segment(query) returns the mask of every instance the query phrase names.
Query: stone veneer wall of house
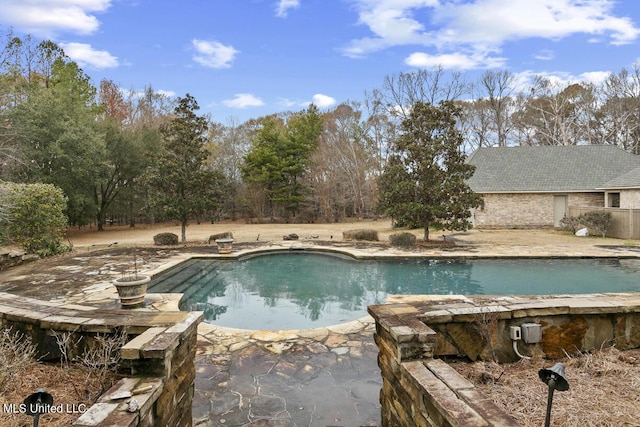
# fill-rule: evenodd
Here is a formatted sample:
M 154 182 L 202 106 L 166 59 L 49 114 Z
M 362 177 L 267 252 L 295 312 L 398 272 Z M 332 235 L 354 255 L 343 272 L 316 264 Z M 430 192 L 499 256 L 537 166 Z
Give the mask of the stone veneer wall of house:
M 497 194 L 483 194 L 484 204 L 482 208 L 475 209 L 473 213 L 473 223 L 476 228 L 506 228 L 523 229 L 550 228 L 554 226 L 554 194 L 548 193 L 519 193 Z M 570 193 L 557 195 L 567 195 L 567 205 L 572 206 L 587 206 L 602 207 L 604 203 L 604 193 Z
M 585 207 L 604 207 L 604 193 L 569 193 L 567 198 L 567 202 L 568 206 Z
M 191 412 L 195 378 L 195 352 L 197 336 L 197 326 L 203 319 L 202 312 L 160 312 L 129 310 L 108 310 L 60 302 L 44 301 L 0 292 L 0 327 L 10 327 L 30 337 L 37 347 L 39 354 L 54 357 L 61 354 L 56 342 L 56 334 L 70 334 L 70 342 L 80 344 L 69 350 L 69 360 L 81 352 L 83 348 L 93 345 L 97 334 L 108 335 L 124 330 L 132 339 L 121 348 L 121 373 L 126 376 L 99 398 L 97 402 L 78 418 L 73 425 L 84 427 L 94 426 L 106 427 L 163 426 L 180 427 L 193 425 Z M 127 410 L 130 399 L 115 398 L 123 392 L 131 392 L 137 389 L 145 391 L 131 397 L 137 401 L 137 408 L 131 412 Z M 54 403 L 74 405 L 79 402 L 63 402 L 64 396 L 54 396 Z
M 518 425 L 514 419 L 497 407 L 451 367 L 433 356 L 453 355 L 473 360 L 494 358 L 502 362 L 517 360 L 509 334 L 509 326 L 519 326 L 525 323 L 536 323 L 542 326 L 542 342 L 535 344 L 524 344 L 519 340 L 520 354 L 531 355 L 535 353 L 550 359 L 557 359 L 569 354 L 593 350 L 612 345 L 620 349 L 640 348 L 640 294 L 599 294 L 595 295 L 488 298 L 480 297 L 472 299 L 462 296 L 393 296 L 391 303 L 368 307 L 376 322 L 375 339 L 379 349 L 378 363 L 381 370 L 383 385 L 380 395 L 382 423 L 386 427 L 443 427 L 514 426 Z

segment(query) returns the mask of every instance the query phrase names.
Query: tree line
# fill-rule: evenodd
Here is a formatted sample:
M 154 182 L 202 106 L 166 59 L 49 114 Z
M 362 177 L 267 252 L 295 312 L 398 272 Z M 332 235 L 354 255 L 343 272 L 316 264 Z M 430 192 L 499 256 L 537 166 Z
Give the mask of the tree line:
M 199 115 L 198 101 L 189 94 L 171 99 L 149 86 L 140 91 L 122 89 L 115 81 L 103 80 L 95 87 L 90 77 L 53 42 L 17 37 L 9 30 L 2 35 L 4 43 L 0 50 L 0 180 L 5 182 L 54 184 L 65 195 L 68 224 L 76 226 L 120 224 L 174 220 L 185 226 L 190 221 L 246 220 L 252 222 L 285 221 L 293 222 L 336 221 L 387 214 L 399 225 L 464 227 L 465 210 L 479 203 L 462 183 L 473 171 L 463 166 L 467 155 L 481 146 L 612 144 L 637 155 L 640 126 L 640 65 L 613 73 L 600 85 L 585 82 L 566 84 L 539 76 L 525 89 L 509 71 L 486 71 L 477 82 L 467 82 L 464 75 L 437 68 L 387 76 L 378 88 L 364 93 L 363 101 L 348 101 L 322 112 L 313 104 L 301 111 L 279 113 L 242 122 L 232 119 L 219 123 L 207 114 Z M 424 193 L 437 187 L 438 191 L 426 198 Z M 408 202 L 420 198 L 419 208 Z M 0 222 L 6 208 L 0 207 Z

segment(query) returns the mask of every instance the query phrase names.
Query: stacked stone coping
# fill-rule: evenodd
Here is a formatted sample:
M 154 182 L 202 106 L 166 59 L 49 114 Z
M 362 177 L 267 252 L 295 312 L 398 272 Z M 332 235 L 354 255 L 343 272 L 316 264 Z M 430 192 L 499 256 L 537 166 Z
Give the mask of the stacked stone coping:
M 452 426 L 517 426 L 517 422 L 493 403 L 470 383 L 444 362 L 433 357 L 440 355 L 464 355 L 469 348 L 477 348 L 470 357 L 473 361 L 483 356 L 485 349 L 478 349 L 478 344 L 486 347 L 473 324 L 483 315 L 490 314 L 495 321 L 491 335 L 491 341 L 506 334 L 506 342 L 512 344 L 508 334 L 508 325 L 535 321 L 543 324 L 543 342 L 546 335 L 554 336 L 552 342 L 558 346 L 583 351 L 614 344 L 619 348 L 640 348 L 640 294 L 636 293 L 502 297 L 430 296 L 392 296 L 386 304 L 368 307 L 376 323 L 375 341 L 379 349 L 378 363 L 381 369 L 383 383 L 380 398 L 383 426 L 447 427 Z M 459 339 L 448 328 L 456 324 L 456 332 L 464 331 L 474 344 L 444 341 Z M 528 344 L 536 350 L 549 350 L 542 344 Z M 574 333 L 565 333 L 568 328 Z
M 195 377 L 195 349 L 197 338 L 197 327 L 203 318 L 203 312 L 164 312 L 136 310 L 103 309 L 60 301 L 46 301 L 0 292 L 0 326 L 14 328 L 32 337 L 40 355 L 51 354 L 56 346 L 52 332 L 67 332 L 89 337 L 93 334 L 113 333 L 119 328 L 136 337 L 121 348 L 121 370 L 128 376 L 122 379 L 75 421 L 74 426 L 148 426 L 155 425 L 188 426 L 192 425 L 191 408 Z M 137 409 L 131 413 L 126 410 L 131 399 L 112 399 L 119 393 L 143 388 L 145 392 L 131 397 L 137 400 Z

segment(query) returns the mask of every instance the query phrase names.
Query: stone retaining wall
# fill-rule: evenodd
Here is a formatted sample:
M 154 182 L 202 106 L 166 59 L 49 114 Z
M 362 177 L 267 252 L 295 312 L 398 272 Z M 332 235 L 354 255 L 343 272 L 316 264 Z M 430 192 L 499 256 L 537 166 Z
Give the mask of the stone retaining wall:
M 191 406 L 194 391 L 195 371 L 195 349 L 197 337 L 197 326 L 203 319 L 202 312 L 156 312 L 136 310 L 108 310 L 78 305 L 39 300 L 0 292 L 0 326 L 12 328 L 32 337 L 40 355 L 61 356 L 56 340 L 55 333 L 69 333 L 72 337 L 70 341 L 83 343 L 76 347 L 73 354 L 67 354 L 69 358 L 81 353 L 84 346 L 90 346 L 97 334 L 112 334 L 123 331 L 134 338 L 121 348 L 121 370 L 125 377 L 106 393 L 75 422 L 74 426 L 120 427 L 125 426 L 192 426 Z M 115 398 L 120 392 L 141 391 L 130 399 Z M 128 411 L 131 399 L 136 399 L 136 410 Z
M 21 251 L 15 250 L 11 250 L 6 248 L 0 247 L 0 270 L 3 270 L 13 266 L 19 265 L 25 263 L 34 261 L 39 259 L 39 256 L 34 254 L 27 254 Z
M 378 363 L 383 377 L 383 385 L 380 396 L 383 426 L 447 427 L 452 426 L 517 426 L 516 422 L 476 390 L 474 386 L 443 362 L 433 357 L 449 355 L 468 358 L 472 360 L 491 359 L 503 362 L 517 360 L 509 333 L 510 326 L 520 326 L 524 323 L 536 323 L 542 326 L 542 340 L 538 343 L 528 345 L 518 340 L 519 352 L 524 355 L 536 354 L 552 359 L 613 345 L 620 349 L 640 348 L 640 293 L 558 296 L 522 297 L 479 297 L 471 299 L 464 296 L 392 296 L 388 304 L 368 307 L 376 322 L 375 339 L 379 349 Z

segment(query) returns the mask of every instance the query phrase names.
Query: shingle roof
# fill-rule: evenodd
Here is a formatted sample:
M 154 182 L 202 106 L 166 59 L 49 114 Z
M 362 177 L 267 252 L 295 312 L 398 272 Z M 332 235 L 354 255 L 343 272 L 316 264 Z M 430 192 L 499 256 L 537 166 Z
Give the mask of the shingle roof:
M 640 169 L 635 176 L 631 172 L 640 166 L 640 156 L 631 154 L 614 146 L 604 145 L 582 145 L 578 146 L 493 147 L 479 149 L 468 158 L 468 162 L 476 166 L 476 173 L 467 181 L 473 191 L 480 193 L 503 192 L 587 192 L 605 188 L 606 185 L 619 179 L 640 184 Z M 629 177 L 623 178 L 629 172 Z
M 609 181 L 602 185 L 601 189 L 613 189 L 636 188 L 640 188 L 640 166 Z

